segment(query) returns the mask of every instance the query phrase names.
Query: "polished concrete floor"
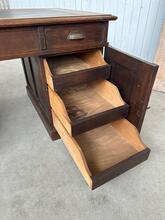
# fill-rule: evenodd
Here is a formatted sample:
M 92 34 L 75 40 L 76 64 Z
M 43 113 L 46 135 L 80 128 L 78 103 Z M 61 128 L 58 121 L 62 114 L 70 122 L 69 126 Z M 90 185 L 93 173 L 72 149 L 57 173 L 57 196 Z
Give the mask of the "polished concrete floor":
M 106 220 L 165 220 L 165 93 L 153 92 L 141 134 L 143 140 L 152 150 L 149 160 L 139 165 L 135 168 L 127 172 L 93 191 L 89 189 L 67 151 L 61 140 L 53 142 L 50 139 L 38 116 L 28 98 L 25 89 L 25 82 L 21 65 L 19 59 L 10 61 L 0 62 L 0 220 Z

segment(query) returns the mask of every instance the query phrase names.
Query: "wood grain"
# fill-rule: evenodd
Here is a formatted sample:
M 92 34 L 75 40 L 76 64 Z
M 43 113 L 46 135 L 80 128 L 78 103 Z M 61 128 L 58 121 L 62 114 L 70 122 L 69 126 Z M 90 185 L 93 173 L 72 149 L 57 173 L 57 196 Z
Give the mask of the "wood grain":
M 65 104 L 67 110 L 69 115 L 73 120 L 77 118 L 81 118 L 85 116 L 87 116 L 111 109 L 125 104 L 125 103 L 122 99 L 118 90 L 113 84 L 105 80 L 101 81 L 99 81 L 67 89 L 62 90 L 59 94 L 59 95 Z
M 76 51 L 80 51 L 97 48 L 101 48 L 107 44 L 107 40 L 108 24 L 109 19 L 115 19 L 117 18 L 110 15 L 87 13 L 76 11 L 72 11 L 57 9 L 24 9 L 20 10 L 1 10 L 0 17 L 0 41 L 4 43 L 0 45 L 0 60 L 17 58 L 21 57 L 37 56 L 54 54 L 58 54 L 71 53 Z M 73 40 L 69 40 L 68 37 L 69 33 L 74 31 L 83 32 L 85 36 L 85 38 L 81 40 L 77 39 Z
M 60 90 L 64 88 L 66 88 L 93 81 L 101 79 L 108 79 L 110 75 L 110 65 L 106 63 L 103 57 L 101 50 L 97 49 L 98 50 L 90 50 L 90 52 L 77 53 L 68 55 L 50 57 L 46 58 L 43 62 L 44 62 L 47 79 L 47 81 L 50 87 L 54 90 Z
M 138 136 L 138 133 L 134 127 L 125 119 L 120 119 L 122 120 L 116 121 L 111 123 L 92 130 L 81 134 L 75 137 L 76 142 L 77 141 L 83 152 L 87 161 L 87 163 L 93 175 L 103 171 L 115 165 L 121 161 L 126 159 L 139 151 L 144 150 L 145 146 L 140 140 Z M 130 138 L 130 135 L 135 136 L 132 138 Z
M 120 120 L 100 127 L 84 133 L 75 137 L 71 137 L 66 130 L 58 118 L 56 114 L 52 110 L 53 119 L 55 127 L 65 144 L 67 148 L 88 184 L 92 189 L 93 185 L 93 179 L 95 179 L 95 176 L 100 175 L 101 179 L 101 173 L 112 167 L 112 168 L 116 165 L 143 151 L 146 147 L 141 141 L 138 136 L 135 135 L 134 142 L 128 137 L 130 133 L 138 133 L 135 127 L 132 125 L 125 119 Z M 124 136 L 121 130 L 125 129 L 125 131 L 128 135 Z
M 64 89 L 58 93 L 49 88 L 48 90 L 49 92 L 50 104 L 53 110 L 57 115 L 61 121 L 65 126 L 70 135 L 72 135 L 72 125 L 76 124 L 76 122 L 81 121 L 83 122 L 84 120 L 88 121 L 90 117 L 95 117 L 97 121 L 97 115 L 100 113 L 106 114 L 108 118 L 107 112 L 117 107 L 124 106 L 125 104 L 120 95 L 117 88 L 111 83 L 105 80 L 94 82 L 75 87 L 70 88 L 68 89 Z M 99 119 L 102 120 L 100 115 Z M 115 115 L 115 112 L 111 113 Z
M 54 91 L 55 90 L 54 87 L 53 81 L 53 77 L 47 62 L 46 59 L 43 59 L 44 70 L 47 84 L 48 84 L 50 88 Z
M 97 22 L 90 24 L 92 23 L 85 23 L 79 24 L 78 22 L 75 24 L 68 24 L 45 26 L 44 30 L 47 48 L 49 50 L 54 50 L 56 54 L 57 53 L 61 53 L 73 51 L 84 50 L 96 48 L 100 48 L 106 45 L 107 43 L 108 22 Z M 81 40 L 77 39 L 71 40 L 68 39 L 69 34 L 74 31 L 83 33 L 85 37 Z
M 11 28 L 0 29 L 0 43 L 1 41 L 0 48 L 0 60 L 3 59 L 7 59 L 11 57 L 13 58 L 20 57 L 24 57 L 27 53 L 29 56 L 38 53 L 40 53 L 40 42 L 38 36 L 38 29 L 34 27 L 29 27 L 23 28 L 25 27 L 21 28 Z
M 65 74 L 75 72 L 82 70 L 100 66 L 107 65 L 107 64 L 104 60 L 102 54 L 100 50 L 94 50 L 90 52 L 79 53 L 71 55 L 67 55 L 52 57 L 46 59 L 46 62 L 47 60 L 51 72 L 54 78 L 56 74 L 57 75 Z

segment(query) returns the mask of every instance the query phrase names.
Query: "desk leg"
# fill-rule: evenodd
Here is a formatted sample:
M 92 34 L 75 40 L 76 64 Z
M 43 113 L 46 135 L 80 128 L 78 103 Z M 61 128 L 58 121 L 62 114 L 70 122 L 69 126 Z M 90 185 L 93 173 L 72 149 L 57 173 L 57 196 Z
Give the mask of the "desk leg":
M 41 57 L 25 57 L 27 58 L 22 58 L 22 63 L 24 71 L 27 84 L 27 93 L 32 103 L 40 117 L 52 140 L 60 139 L 59 138 L 59 136 L 55 129 L 53 125 L 48 95 L 47 88 L 45 82 L 45 77 L 44 70 L 42 64 L 42 59 L 39 58 Z

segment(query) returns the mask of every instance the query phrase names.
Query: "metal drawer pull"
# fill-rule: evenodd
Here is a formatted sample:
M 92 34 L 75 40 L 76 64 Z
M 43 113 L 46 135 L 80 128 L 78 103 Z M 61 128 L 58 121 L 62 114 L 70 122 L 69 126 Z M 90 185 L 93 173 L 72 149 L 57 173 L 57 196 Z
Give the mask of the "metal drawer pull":
M 83 32 L 79 31 L 71 31 L 67 37 L 68 40 L 80 40 L 85 38 L 85 34 Z

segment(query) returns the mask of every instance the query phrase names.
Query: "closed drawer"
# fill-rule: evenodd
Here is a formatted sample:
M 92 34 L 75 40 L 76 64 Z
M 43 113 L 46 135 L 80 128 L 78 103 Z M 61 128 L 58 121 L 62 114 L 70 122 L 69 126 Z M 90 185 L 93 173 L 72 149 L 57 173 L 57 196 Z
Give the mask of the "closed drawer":
M 47 49 L 52 49 L 56 52 L 54 53 L 59 53 L 75 51 L 88 49 L 93 48 L 97 48 L 105 46 L 107 41 L 107 37 L 108 23 L 106 22 L 100 22 L 98 23 L 94 23 L 76 24 L 58 25 L 45 27 L 45 33 Z
M 58 118 L 56 114 L 52 111 L 53 121 L 55 127 L 65 144 L 68 150 L 90 188 L 93 189 L 99 186 L 117 176 L 147 159 L 150 151 L 142 142 L 139 136 L 136 128 L 129 122 L 125 118 L 100 127 L 84 133 L 74 137 L 70 136 L 65 128 Z
M 31 54 L 32 55 L 39 53 L 40 49 L 40 41 L 39 41 L 37 28 L 12 28 L 8 29 L 1 29 L 0 32 L 0 59 L 7 59 L 19 57 L 23 57 Z
M 116 86 L 109 82 L 105 80 L 100 80 L 94 82 L 61 90 L 57 92 L 48 87 L 49 96 L 50 102 L 51 107 L 65 127 L 67 131 L 71 136 L 74 135 L 79 134 L 86 131 L 97 127 L 117 119 L 122 118 L 127 116 L 129 107 L 122 99 Z
M 110 65 L 106 63 L 104 59 L 100 50 L 93 50 L 89 52 L 79 53 L 68 55 L 50 57 L 44 60 L 44 63 L 47 80 L 49 84 L 50 87 L 54 90 L 58 90 L 60 89 L 85 83 L 95 80 L 102 79 L 106 79 L 110 77 Z

